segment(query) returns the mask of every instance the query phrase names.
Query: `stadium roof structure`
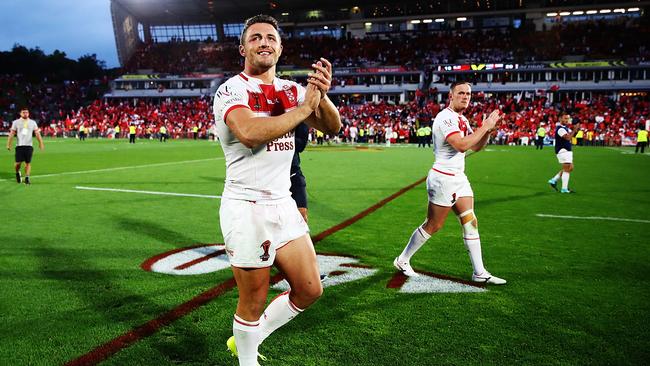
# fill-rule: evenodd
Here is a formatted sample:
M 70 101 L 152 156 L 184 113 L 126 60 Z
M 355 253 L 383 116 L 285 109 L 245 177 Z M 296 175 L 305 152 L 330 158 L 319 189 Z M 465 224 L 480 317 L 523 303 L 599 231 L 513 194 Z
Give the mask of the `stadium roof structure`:
M 277 18 L 283 30 L 319 26 L 346 25 L 363 25 L 365 21 L 405 21 L 420 16 L 462 17 L 467 16 L 519 16 L 524 13 L 537 13 L 540 18 L 545 11 L 562 11 L 580 10 L 584 8 L 603 9 L 607 7 L 628 7 L 650 6 L 650 1 L 618 0 L 476 0 L 472 1 L 440 0 L 402 0 L 398 2 L 387 0 L 329 0 L 317 3 L 310 0 L 111 0 L 111 11 L 118 55 L 121 63 L 124 66 L 142 42 L 152 42 L 152 29 L 175 28 L 184 32 L 187 27 L 194 27 L 191 32 L 202 32 L 204 28 L 214 29 L 215 34 L 211 35 L 212 39 L 224 39 L 224 26 L 241 24 L 246 18 L 262 13 L 271 15 Z M 169 38 L 170 33 L 164 33 Z
M 316 3 L 310 0 L 110 0 L 114 3 L 118 3 L 128 12 L 139 20 L 151 24 L 205 23 L 210 22 L 240 22 L 247 17 L 262 13 L 273 14 L 285 12 L 296 12 L 314 10 L 343 10 L 355 7 L 364 8 L 386 5 L 395 5 L 395 1 L 385 0 L 330 0 Z M 630 0 L 489 0 L 461 1 L 449 0 L 445 1 L 407 0 L 401 0 L 398 5 L 413 6 L 422 10 L 422 15 L 432 11 L 438 14 L 466 12 L 482 12 L 538 8 L 582 6 L 600 6 L 626 3 L 631 4 L 636 1 Z

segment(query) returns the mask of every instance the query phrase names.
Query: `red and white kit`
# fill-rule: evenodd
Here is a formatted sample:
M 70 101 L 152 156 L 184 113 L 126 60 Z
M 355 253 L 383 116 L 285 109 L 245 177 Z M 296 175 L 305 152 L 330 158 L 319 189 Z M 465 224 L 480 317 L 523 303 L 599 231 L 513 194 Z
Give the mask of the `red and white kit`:
M 465 153 L 458 152 L 446 139 L 450 136 L 458 133 L 462 138 L 473 132 L 466 117 L 457 113 L 448 107 L 437 114 L 432 127 L 435 161 L 427 177 L 427 189 L 430 202 L 436 205 L 450 207 L 454 205 L 458 198 L 468 196 L 473 197 L 473 192 L 464 171 L 465 165 Z
M 290 168 L 295 148 L 294 132 L 292 131 L 266 144 L 249 149 L 237 139 L 231 131 L 226 122 L 228 114 L 238 108 L 249 108 L 257 117 L 278 116 L 294 109 L 304 101 L 305 88 L 295 82 L 274 78 L 273 84 L 264 84 L 258 79 L 241 73 L 222 84 L 217 91 L 214 100 L 214 111 L 217 133 L 226 159 L 226 176 L 220 211 L 221 227 L 231 265 L 236 267 L 259 268 L 272 266 L 276 250 L 288 242 L 305 234 L 309 230 L 290 195 Z

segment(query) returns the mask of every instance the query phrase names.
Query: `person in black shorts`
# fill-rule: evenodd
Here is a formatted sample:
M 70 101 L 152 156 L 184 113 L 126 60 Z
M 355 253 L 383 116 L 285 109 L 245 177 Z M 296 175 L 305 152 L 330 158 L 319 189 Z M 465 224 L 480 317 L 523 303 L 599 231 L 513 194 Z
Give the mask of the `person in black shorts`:
M 7 142 L 7 150 L 11 150 L 13 137 L 16 136 L 17 140 L 15 155 L 15 165 L 14 165 L 17 183 L 21 183 L 21 176 L 20 171 L 22 163 L 25 162 L 25 175 L 24 184 L 31 184 L 30 178 L 32 154 L 33 154 L 32 139 L 34 134 L 39 142 L 39 149 L 44 150 L 44 144 L 38 126 L 35 121 L 29 118 L 29 109 L 25 107 L 20 109 L 20 118 L 13 121 L 9 136 Z
M 295 149 L 290 171 L 290 175 L 291 185 L 290 189 L 291 195 L 297 205 L 298 209 L 306 222 L 308 222 L 307 193 L 306 192 L 306 180 L 300 168 L 300 158 L 299 154 L 303 152 L 308 142 L 309 127 L 304 123 L 302 123 L 295 128 Z

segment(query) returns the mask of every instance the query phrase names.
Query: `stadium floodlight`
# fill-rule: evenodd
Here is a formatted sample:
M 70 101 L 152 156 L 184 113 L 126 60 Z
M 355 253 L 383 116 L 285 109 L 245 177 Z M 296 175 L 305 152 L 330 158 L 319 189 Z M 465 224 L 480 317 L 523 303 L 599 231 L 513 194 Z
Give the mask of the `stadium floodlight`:
M 431 23 L 434 21 L 431 19 L 425 19 L 421 22 L 426 23 Z
M 548 17 L 555 17 L 559 14 L 556 12 L 550 12 L 546 14 Z
M 290 14 L 288 12 L 284 12 L 280 14 L 283 16 L 287 16 Z
M 615 8 L 613 12 L 616 13 L 625 13 L 626 10 L 622 8 L 617 8 L 616 10 Z
M 444 19 L 442 18 L 439 18 L 435 19 L 435 21 L 436 23 L 440 23 L 444 22 Z
M 589 15 L 597 14 L 599 12 L 596 10 L 589 10 L 585 13 Z
M 603 9 L 598 12 L 601 14 L 606 14 L 611 13 L 611 10 L 609 9 Z
M 328 30 L 329 28 L 326 24 L 325 26 L 324 24 L 323 29 Z
M 364 25 L 367 26 L 372 26 L 372 22 L 365 22 Z
M 466 21 L 468 19 L 465 17 L 458 17 L 456 20 L 460 22 Z
M 564 12 L 560 12 L 559 15 L 562 16 L 567 16 L 571 15 L 571 12 L 565 11 Z
M 636 7 L 632 8 L 628 8 L 627 11 L 630 12 L 636 12 L 640 11 L 640 8 Z
M 413 24 L 419 24 L 422 22 L 419 20 L 411 20 L 410 23 Z
M 583 15 L 584 13 L 584 11 L 576 11 L 572 12 L 572 15 Z

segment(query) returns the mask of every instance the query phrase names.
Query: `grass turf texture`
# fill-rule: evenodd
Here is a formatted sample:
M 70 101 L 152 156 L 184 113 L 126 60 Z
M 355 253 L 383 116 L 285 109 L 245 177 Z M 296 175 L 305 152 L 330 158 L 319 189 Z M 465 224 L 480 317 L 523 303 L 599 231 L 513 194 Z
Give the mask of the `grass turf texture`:
M 551 149 L 492 146 L 486 151 L 467 158 L 467 173 L 474 188 L 486 267 L 496 275 L 507 278 L 508 285 L 473 294 L 403 294 L 385 286 L 394 273 L 391 263 L 425 215 L 426 193 L 423 183 L 355 224 L 318 242 L 316 250 L 358 256 L 362 263 L 380 270 L 367 279 L 328 288 L 317 304 L 269 338 L 259 350 L 271 359 L 264 365 L 329 365 L 644 364 L 650 357 L 648 322 L 648 223 L 541 218 L 538 214 L 648 219 L 650 156 L 628 154 L 629 149 L 575 148 L 575 169 L 569 185 L 579 193 L 560 196 L 545 183 L 560 168 Z M 145 259 L 170 250 L 203 243 L 222 243 L 218 220 L 219 199 L 160 196 L 113 192 L 79 191 L 74 186 L 83 186 L 214 195 L 221 195 L 225 169 L 220 146 L 206 141 L 140 141 L 133 146 L 123 141 L 46 140 L 46 152 L 34 151 L 33 186 L 16 185 L 12 169 L 13 153 L 4 153 L 0 185 L 3 200 L 2 221 L 6 227 L 0 237 L 0 365 L 60 365 L 74 359 L 156 317 L 231 277 L 230 270 L 195 276 L 173 276 L 142 271 L 139 266 Z M 425 175 L 433 159 L 430 149 L 403 147 L 358 150 L 348 147 L 309 148 L 302 156 L 310 203 L 310 226 L 314 235 L 351 217 Z M 224 349 L 230 331 L 238 292 L 234 289 L 107 359 L 101 365 L 236 365 Z M 414 268 L 469 280 L 471 269 L 456 219 L 450 216 L 445 227 L 420 250 L 411 262 Z M 126 167 L 143 166 L 79 174 L 40 176 L 67 172 Z

